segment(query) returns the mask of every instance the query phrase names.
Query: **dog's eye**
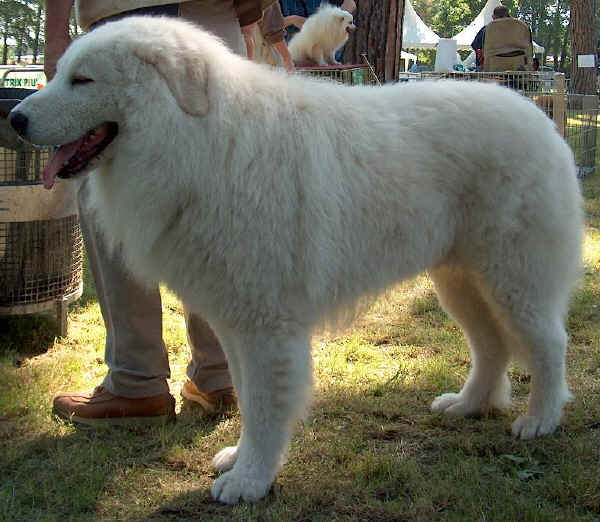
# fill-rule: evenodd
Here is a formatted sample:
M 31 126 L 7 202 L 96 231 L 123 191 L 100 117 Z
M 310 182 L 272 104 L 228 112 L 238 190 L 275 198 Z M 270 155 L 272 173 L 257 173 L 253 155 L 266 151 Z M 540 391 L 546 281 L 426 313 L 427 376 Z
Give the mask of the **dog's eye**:
M 85 77 L 73 77 L 71 81 L 71 85 L 81 85 L 93 82 L 93 80 L 89 78 Z

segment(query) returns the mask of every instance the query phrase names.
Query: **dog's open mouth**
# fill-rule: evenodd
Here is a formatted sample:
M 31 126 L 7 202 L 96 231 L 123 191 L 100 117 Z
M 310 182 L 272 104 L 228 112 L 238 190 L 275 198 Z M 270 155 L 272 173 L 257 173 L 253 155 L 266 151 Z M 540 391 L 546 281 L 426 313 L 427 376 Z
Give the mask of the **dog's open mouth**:
M 71 178 L 83 172 L 91 169 L 97 163 L 106 147 L 111 143 L 118 133 L 118 125 L 113 122 L 106 122 L 89 131 L 79 139 L 70 143 L 60 146 L 43 171 L 43 179 L 45 188 L 50 189 L 54 185 L 55 177 L 64 178 Z

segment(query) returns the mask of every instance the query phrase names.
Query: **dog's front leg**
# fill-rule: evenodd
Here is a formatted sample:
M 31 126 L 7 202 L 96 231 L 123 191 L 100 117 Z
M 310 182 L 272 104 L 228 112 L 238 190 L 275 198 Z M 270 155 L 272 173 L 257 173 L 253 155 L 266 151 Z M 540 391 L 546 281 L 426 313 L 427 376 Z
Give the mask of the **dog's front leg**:
M 338 61 L 337 60 L 335 56 L 336 52 L 334 51 L 330 57 L 328 57 L 328 64 L 331 65 L 339 65 L 342 64 Z
M 292 332 L 278 328 L 241 333 L 223 346 L 228 358 L 236 361 L 237 371 L 232 375 L 238 394 L 243 423 L 242 432 L 237 447 L 226 448 L 217 454 L 213 460 L 213 465 L 219 472 L 234 466 L 218 478 L 212 486 L 212 496 L 222 503 L 234 504 L 240 501 L 254 502 L 265 496 L 282 464 L 294 424 L 305 410 L 310 392 L 312 377 L 310 351 L 310 332 L 296 330 Z
M 312 57 L 315 63 L 320 66 L 324 66 L 327 65 L 326 59 L 325 58 L 325 54 L 323 50 L 319 45 L 315 45 L 312 49 Z

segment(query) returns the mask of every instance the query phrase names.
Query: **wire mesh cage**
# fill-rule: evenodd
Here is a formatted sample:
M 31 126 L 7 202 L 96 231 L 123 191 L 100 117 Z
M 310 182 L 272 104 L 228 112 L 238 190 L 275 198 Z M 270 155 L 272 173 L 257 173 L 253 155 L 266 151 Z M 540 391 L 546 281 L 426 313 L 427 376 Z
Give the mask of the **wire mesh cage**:
M 297 71 L 302 74 L 307 74 L 315 77 L 329 79 L 348 85 L 376 85 L 379 83 L 376 75 L 372 68 L 369 64 L 356 64 L 352 65 L 324 66 L 297 67 Z
M 434 80 L 445 79 L 465 81 L 476 81 L 500 84 L 514 89 L 527 96 L 532 96 L 536 94 L 553 92 L 556 88 L 554 73 L 523 71 L 489 72 L 472 72 L 450 71 L 448 72 L 434 72 L 408 73 L 399 78 L 402 80 L 409 80 L 413 79 L 424 80 Z
M 66 335 L 66 304 L 82 296 L 83 244 L 78 218 L 73 207 L 74 198 L 66 184 L 57 184 L 58 190 L 46 191 L 41 183 L 41 173 L 52 152 L 49 148 L 35 148 L 19 140 L 5 118 L 0 118 L 0 314 L 11 315 L 40 312 L 51 308 L 57 312 L 60 335 Z M 25 89 L 4 89 L 0 90 L 0 102 L 4 104 L 3 116 L 7 116 L 8 107 L 32 92 Z
M 598 150 L 597 144 L 598 134 L 598 97 L 594 95 L 581 95 L 569 93 L 567 96 L 566 113 L 565 137 L 574 152 L 577 168 L 578 166 L 578 177 L 582 178 L 596 171 Z

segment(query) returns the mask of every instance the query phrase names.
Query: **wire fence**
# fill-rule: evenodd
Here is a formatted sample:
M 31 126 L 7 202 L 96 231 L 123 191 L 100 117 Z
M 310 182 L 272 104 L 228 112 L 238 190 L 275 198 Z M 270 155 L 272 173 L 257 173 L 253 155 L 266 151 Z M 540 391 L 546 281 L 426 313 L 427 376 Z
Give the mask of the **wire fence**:
M 328 79 L 349 85 L 378 85 L 379 81 L 371 65 L 368 62 L 364 64 L 333 66 L 309 66 L 297 67 L 298 74 L 306 74 L 315 77 Z
M 599 109 L 598 104 L 598 96 L 589 95 L 567 94 L 565 138 L 574 151 L 579 177 L 584 177 L 595 172 L 599 164 L 598 153 L 599 149 L 597 144 L 598 138 Z
M 58 184 L 54 191 L 46 191 L 43 187 L 41 178 L 43 169 L 49 161 L 51 148 L 36 148 L 20 140 L 5 118 L 0 118 L 0 315 L 16 315 L 39 312 L 52 309 L 56 311 L 59 335 L 66 335 L 66 305 L 81 295 L 84 249 L 79 220 L 71 204 L 64 204 L 71 201 L 65 184 Z M 0 99 L 7 100 L 21 99 L 25 94 L 23 89 L 2 88 L 0 94 Z

